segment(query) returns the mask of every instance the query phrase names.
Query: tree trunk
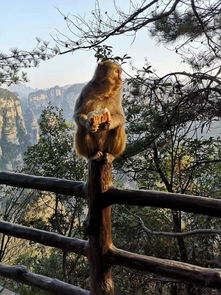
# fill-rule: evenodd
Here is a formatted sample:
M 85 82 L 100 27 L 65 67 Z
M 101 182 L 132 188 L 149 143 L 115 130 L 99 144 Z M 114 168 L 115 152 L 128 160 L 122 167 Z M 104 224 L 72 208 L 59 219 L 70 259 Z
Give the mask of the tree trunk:
M 184 262 L 188 262 L 187 252 L 185 244 L 183 237 L 177 237 L 177 241 L 179 249 L 181 261 Z M 181 232 L 181 216 L 179 211 L 172 211 L 173 221 L 173 226 L 174 232 Z

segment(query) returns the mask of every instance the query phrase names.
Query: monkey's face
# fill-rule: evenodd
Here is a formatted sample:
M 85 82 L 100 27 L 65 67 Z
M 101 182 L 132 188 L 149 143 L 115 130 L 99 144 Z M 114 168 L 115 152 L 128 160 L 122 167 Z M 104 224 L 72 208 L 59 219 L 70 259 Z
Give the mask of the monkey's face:
M 121 80 L 121 71 L 122 73 L 121 67 L 117 64 L 111 61 L 107 61 L 99 63 L 97 68 L 96 72 L 100 77 L 98 78 L 110 77 Z
M 122 71 L 120 67 L 116 67 L 112 69 L 112 73 L 110 74 L 113 78 L 113 79 L 117 81 L 118 80 L 122 81 L 121 76 Z
M 106 90 L 110 88 L 108 87 L 112 87 L 116 90 L 121 88 L 122 86 L 122 81 L 121 76 L 122 70 L 120 66 L 114 62 L 110 61 L 106 61 L 98 64 L 98 66 L 95 72 L 94 79 L 96 82 L 104 87 L 105 85 Z

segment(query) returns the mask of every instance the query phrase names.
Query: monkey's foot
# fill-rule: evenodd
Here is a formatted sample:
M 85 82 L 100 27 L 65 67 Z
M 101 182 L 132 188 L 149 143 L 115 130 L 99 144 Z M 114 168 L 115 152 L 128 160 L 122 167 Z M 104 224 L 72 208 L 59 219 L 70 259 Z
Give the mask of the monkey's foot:
M 111 153 L 105 153 L 104 158 L 104 159 L 106 163 L 110 163 L 111 165 L 112 161 L 113 163 L 114 157 Z
M 99 150 L 96 154 L 91 157 L 90 156 L 90 160 L 92 160 L 101 161 L 103 158 L 103 153 L 100 151 Z

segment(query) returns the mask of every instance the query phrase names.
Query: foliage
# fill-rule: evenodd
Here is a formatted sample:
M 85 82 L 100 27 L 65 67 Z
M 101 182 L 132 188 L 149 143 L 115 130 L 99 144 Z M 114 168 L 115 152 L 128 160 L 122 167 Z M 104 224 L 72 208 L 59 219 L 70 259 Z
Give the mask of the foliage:
M 220 186 L 218 181 L 220 177 L 221 149 L 221 140 L 218 136 L 210 137 L 212 126 L 218 122 L 219 96 L 209 93 L 207 97 L 203 96 L 205 89 L 192 81 L 182 79 L 178 76 L 166 82 L 158 77 L 152 70 L 150 65 L 145 65 L 137 74 L 136 78 L 128 79 L 124 96 L 124 101 L 127 120 L 127 127 L 128 143 L 126 151 L 122 158 L 116 165 L 127 175 L 129 183 L 133 183 L 140 189 L 151 189 L 211 197 L 219 196 Z M 163 233 L 168 232 L 182 232 L 205 228 L 220 228 L 220 220 L 213 218 L 205 217 L 168 210 L 143 208 L 118 208 L 112 224 L 117 231 L 115 235 L 115 242 L 118 246 L 133 252 L 160 257 L 174 259 L 205 266 L 219 264 L 219 251 L 217 247 L 220 237 L 212 235 L 208 236 L 202 236 L 194 235 L 188 238 L 169 238 Z M 122 281 L 118 286 L 121 290 L 126 289 L 130 295 L 128 284 L 141 293 L 148 291 L 141 286 L 148 284 L 149 288 L 149 294 L 155 294 L 156 290 L 151 288 L 162 288 L 162 294 L 167 294 L 167 289 L 175 288 L 179 294 L 209 294 L 206 289 L 197 289 L 187 285 L 180 286 L 171 282 L 166 283 L 157 277 L 148 276 L 149 280 L 134 276 L 133 271 L 129 271 L 127 275 L 131 279 Z M 143 224 L 148 230 L 148 234 L 144 229 Z M 136 285 L 139 280 L 140 288 Z
M 80 180 L 84 179 L 85 169 L 85 163 L 76 157 L 73 150 L 73 131 L 74 127 L 73 124 L 68 123 L 64 120 L 62 111 L 50 105 L 42 112 L 39 123 L 40 131 L 40 137 L 37 144 L 28 148 L 24 156 L 24 171 L 28 171 L 35 175 L 49 176 L 54 177 L 61 177 L 69 179 Z
M 22 171 L 26 173 L 45 176 L 81 180 L 85 178 L 85 163 L 76 157 L 73 150 L 73 132 L 74 126 L 64 120 L 62 111 L 50 105 L 42 112 L 39 124 L 40 128 L 40 137 L 37 144 L 28 148 L 24 158 L 24 167 Z M 58 194 L 29 190 L 25 194 L 23 189 L 17 199 L 14 191 L 9 192 L 15 197 L 10 199 L 9 207 L 5 207 L 5 220 L 16 221 L 24 225 L 55 232 L 70 237 L 77 237 L 81 238 L 84 234 L 82 230 L 82 224 L 85 217 L 85 201 L 74 196 L 65 196 Z M 31 270 L 48 276 L 55 277 L 70 283 L 79 285 L 83 284 L 88 275 L 85 259 L 77 255 L 67 253 L 30 242 L 16 242 L 19 253 L 13 252 L 13 248 L 14 238 L 12 243 L 5 242 L 6 254 L 3 260 L 7 259 L 8 255 L 14 253 L 14 260 L 8 263 L 23 263 L 28 266 Z M 19 289 L 20 294 L 38 294 L 36 290 L 22 285 Z M 6 214 L 9 210 L 10 214 Z
M 220 47 L 220 19 L 219 15 L 220 5 L 220 1 L 213 1 L 207 2 L 200 0 L 193 0 L 176 8 L 170 15 L 160 18 L 155 21 L 151 30 L 151 34 L 158 39 L 158 41 L 163 42 L 168 44 L 175 43 L 175 51 L 182 57 L 184 61 L 188 62 L 195 70 L 200 71 L 208 69 L 217 69 L 218 63 L 220 63 L 220 53 L 219 55 Z
M 96 45 L 98 46 L 94 46 L 93 50 L 95 51 L 95 57 L 97 60 L 98 61 L 112 60 L 116 62 L 117 62 L 122 65 L 123 64 L 127 62 L 127 60 L 131 58 L 131 57 L 126 54 L 125 53 L 122 57 L 118 56 L 114 56 L 113 52 L 113 48 L 112 46 L 104 45 Z
M 24 158 L 24 167 L 23 171 L 38 175 L 71 179 L 76 180 L 82 180 L 85 176 L 85 163 L 76 157 L 73 150 L 73 125 L 65 122 L 61 111 L 50 105 L 42 112 L 39 124 L 41 132 L 39 140 L 37 144 L 28 148 Z M 78 198 L 68 197 L 57 194 L 38 192 L 33 199 L 28 209 L 28 213 L 23 223 L 30 223 L 38 227 L 52 230 L 68 236 L 78 235 L 81 228 L 82 217 L 84 208 L 84 201 Z M 36 209 L 38 213 L 36 217 Z
M 31 51 L 19 50 L 16 48 L 11 49 L 9 54 L 0 53 L 0 86 L 4 84 L 8 85 L 15 84 L 21 82 L 27 82 L 27 75 L 25 72 L 21 72 L 21 69 L 25 69 L 38 66 L 40 62 L 51 58 L 58 54 L 59 50 L 57 46 L 53 48 L 49 48 L 49 42 L 43 41 L 42 42 L 39 38 L 35 38 L 37 39 L 37 44 L 35 48 Z
M 18 258 L 17 263 L 19 264 L 26 265 L 32 272 L 39 273 L 46 276 L 52 277 L 57 279 L 62 280 L 74 285 L 81 286 L 85 289 L 85 281 L 87 278 L 89 270 L 88 269 L 88 265 L 85 257 L 74 254 L 70 254 L 64 253 L 57 249 L 48 249 L 39 245 L 32 245 L 32 247 L 26 254 L 25 252 Z M 21 294 L 26 294 L 25 292 L 28 288 L 23 286 Z M 38 294 L 36 289 L 34 289 L 32 294 Z

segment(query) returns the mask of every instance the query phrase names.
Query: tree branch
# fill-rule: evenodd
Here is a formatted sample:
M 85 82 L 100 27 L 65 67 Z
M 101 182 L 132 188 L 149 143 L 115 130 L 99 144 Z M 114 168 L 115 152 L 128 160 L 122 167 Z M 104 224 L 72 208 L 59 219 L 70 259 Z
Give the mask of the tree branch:
M 76 42 L 71 42 L 77 44 L 77 46 L 67 50 L 60 52 L 60 54 L 64 54 L 75 51 L 81 49 L 90 49 L 96 47 L 104 42 L 112 36 L 120 35 L 129 32 L 135 32 L 144 27 L 148 24 L 156 21 L 162 18 L 169 16 L 176 8 L 180 0 L 175 0 L 173 4 L 170 9 L 166 12 L 157 14 L 149 18 L 139 18 L 141 19 L 139 22 L 138 16 L 158 2 L 158 0 L 153 0 L 145 6 L 138 9 L 133 13 L 126 18 L 121 24 L 112 28 L 114 29 L 107 31 L 98 30 L 97 36 L 94 29 L 92 37 L 88 32 L 83 31 L 82 26 L 78 26 L 81 33 L 82 31 L 82 36 L 80 36 L 80 41 Z M 82 46 L 80 45 L 85 42 L 89 44 Z M 86 22 L 83 18 L 81 21 L 82 24 Z M 134 25 L 137 20 L 139 24 Z M 130 22 L 133 25 L 127 26 Z M 66 43 L 59 40 L 59 43 Z M 106 25 L 107 29 L 111 26 Z M 90 29 L 91 31 L 91 26 Z
M 202 229 L 194 230 L 183 232 L 162 232 L 154 231 L 146 227 L 141 217 L 137 216 L 136 216 L 139 220 L 139 222 L 143 230 L 148 234 L 159 236 L 170 237 L 175 237 L 173 238 L 180 237 L 185 237 L 195 235 L 199 235 L 197 234 L 204 235 L 221 235 L 221 230 L 211 229 Z

